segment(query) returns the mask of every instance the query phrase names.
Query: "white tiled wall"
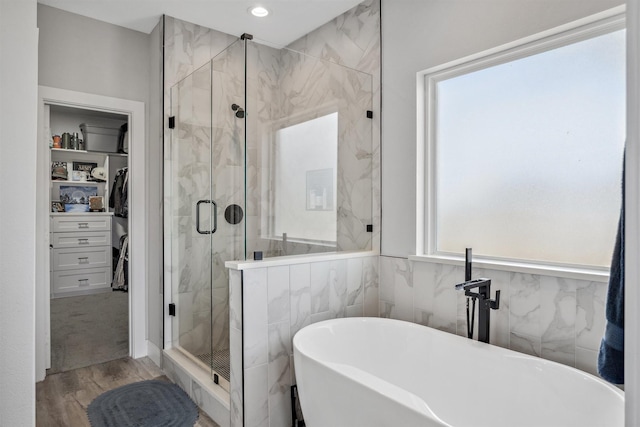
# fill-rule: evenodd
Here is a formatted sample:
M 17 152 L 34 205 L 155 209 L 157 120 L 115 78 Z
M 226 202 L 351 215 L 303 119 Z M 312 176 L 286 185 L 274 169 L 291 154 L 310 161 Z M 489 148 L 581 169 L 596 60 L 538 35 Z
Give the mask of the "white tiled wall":
M 230 426 L 243 426 L 244 419 L 243 406 L 244 399 L 242 363 L 243 343 L 242 331 L 243 327 L 242 310 L 242 273 L 238 270 L 229 270 L 229 277 L 230 307 Z
M 234 394 L 234 375 L 244 375 L 244 418 L 246 427 L 262 426 L 279 427 L 291 425 L 290 386 L 295 383 L 291 338 L 304 326 L 327 319 L 355 316 L 381 316 L 409 321 L 466 336 L 466 301 L 463 293 L 455 290 L 454 285 L 464 280 L 464 268 L 445 264 L 414 262 L 401 258 L 369 256 L 346 259 L 231 271 L 232 329 L 232 349 L 234 345 L 233 333 L 241 341 L 242 325 L 245 333 L 244 366 L 243 372 L 237 357 L 232 356 L 232 426 L 241 426 L 241 411 L 234 417 L 234 406 L 242 408 L 242 393 Z M 604 305 L 607 284 L 546 276 L 474 268 L 472 277 L 489 277 L 492 281 L 492 295 L 501 290 L 500 309 L 491 313 L 491 344 L 562 363 L 596 374 L 597 351 L 604 329 Z
M 233 427 L 242 425 L 242 393 L 235 391 L 242 386 L 239 375 L 244 374 L 244 422 L 246 427 L 266 426 L 271 427 L 287 427 L 291 425 L 290 386 L 295 383 L 294 375 L 292 339 L 296 332 L 309 324 L 328 319 L 353 316 L 378 316 L 378 257 L 355 254 L 353 258 L 272 267 L 254 268 L 242 271 L 232 270 L 230 275 L 232 324 L 231 339 L 232 354 L 231 375 L 231 419 Z M 244 332 L 243 363 L 233 354 Z M 237 303 L 241 294 L 242 306 Z
M 604 283 L 483 269 L 474 269 L 472 278 L 485 277 L 492 279 L 492 298 L 497 290 L 501 290 L 500 309 L 491 312 L 490 340 L 492 344 L 558 362 L 596 374 L 597 355 L 605 324 L 604 309 L 607 285 Z M 380 256 L 380 316 L 410 321 L 461 335 L 466 337 L 466 300 L 463 293 L 455 290 L 454 285 L 464 281 L 464 268 L 450 265 L 410 261 L 406 259 Z M 476 326 L 475 337 L 477 337 L 477 315 Z

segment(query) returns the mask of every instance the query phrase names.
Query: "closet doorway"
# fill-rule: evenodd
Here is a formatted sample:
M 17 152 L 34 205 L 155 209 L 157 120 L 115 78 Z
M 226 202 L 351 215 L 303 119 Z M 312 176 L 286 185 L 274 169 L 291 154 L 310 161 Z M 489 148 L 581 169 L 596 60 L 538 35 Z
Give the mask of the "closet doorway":
M 37 222 L 38 235 L 43 237 L 37 247 L 36 380 L 44 379 L 47 369 L 58 372 L 129 355 L 136 358 L 147 355 L 145 315 L 146 311 L 147 266 L 146 251 L 145 160 L 144 103 L 46 87 L 39 87 L 39 110 Z

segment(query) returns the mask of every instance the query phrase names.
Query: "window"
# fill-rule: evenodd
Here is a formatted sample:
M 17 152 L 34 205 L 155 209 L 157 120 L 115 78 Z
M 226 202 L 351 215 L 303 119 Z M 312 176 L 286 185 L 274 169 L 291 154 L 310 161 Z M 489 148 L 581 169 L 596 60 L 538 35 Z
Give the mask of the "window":
M 289 240 L 300 242 L 335 246 L 337 229 L 337 190 L 338 112 L 326 115 L 281 128 L 275 132 L 274 179 L 274 196 L 273 235 L 279 237 L 286 233 Z
M 473 247 L 474 254 L 489 258 L 592 268 L 606 267 L 610 262 L 620 210 L 622 162 L 625 136 L 625 32 L 622 18 L 616 17 L 504 50 L 425 72 L 425 111 L 426 127 L 424 215 L 418 214 L 425 232 L 423 252 L 433 255 L 463 254 L 465 247 Z

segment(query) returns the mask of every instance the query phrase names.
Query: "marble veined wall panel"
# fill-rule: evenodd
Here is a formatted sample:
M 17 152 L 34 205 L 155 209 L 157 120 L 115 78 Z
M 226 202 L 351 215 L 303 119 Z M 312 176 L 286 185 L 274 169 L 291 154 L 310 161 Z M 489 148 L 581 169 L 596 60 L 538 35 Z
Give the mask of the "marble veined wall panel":
M 247 158 L 246 163 L 246 219 L 247 257 L 252 258 L 253 251 L 262 251 L 265 257 L 280 255 L 271 249 L 271 240 L 267 238 L 268 230 L 270 205 L 272 197 L 270 185 L 270 170 L 268 166 L 270 162 L 270 149 L 272 141 L 272 125 L 275 119 L 279 115 L 278 88 L 278 82 L 279 70 L 277 62 L 279 51 L 270 47 L 249 42 L 247 56 L 247 79 L 246 108 L 247 112 L 246 141 Z
M 473 268 L 473 277 L 486 277 L 492 279 L 492 295 L 497 289 L 501 291 L 500 309 L 491 312 L 490 339 L 492 344 L 568 365 L 597 375 L 597 355 L 605 326 L 605 305 L 607 284 L 566 278 Z M 410 321 L 465 336 L 467 332 L 466 317 L 466 299 L 463 293 L 455 290 L 454 285 L 464 281 L 464 267 L 437 263 L 413 262 L 406 259 L 380 256 L 379 304 L 381 316 Z M 477 338 L 477 320 L 473 334 Z
M 372 185 L 372 199 L 371 204 L 373 231 L 371 238 L 373 250 L 380 250 L 380 183 L 380 124 L 381 90 L 380 5 L 380 0 L 365 0 L 360 4 L 321 27 L 290 44 L 288 48 L 371 75 L 371 83 L 373 120 L 371 120 L 372 132 L 372 163 L 371 167 Z
M 290 388 L 295 382 L 292 338 L 303 327 L 319 321 L 336 318 L 363 316 L 377 316 L 378 272 L 378 256 L 355 256 L 351 258 L 263 268 L 254 268 L 241 271 L 231 270 L 232 310 L 232 347 L 244 343 L 244 418 L 239 414 L 234 415 L 233 408 L 242 405 L 241 395 L 232 396 L 232 427 L 240 426 L 243 418 L 246 427 L 266 426 L 275 427 L 288 427 L 292 425 L 291 412 Z M 232 362 L 232 378 L 240 377 L 238 365 Z M 242 304 L 236 302 L 241 298 Z
M 354 250 L 371 248 L 372 233 L 366 231 L 367 224 L 372 224 L 373 160 L 374 155 L 372 142 L 373 124 L 371 119 L 367 118 L 366 111 L 372 109 L 372 77 L 368 74 L 348 69 L 333 62 L 321 60 L 286 49 L 278 50 L 261 46 L 252 46 L 249 67 L 248 104 L 261 107 L 248 125 L 248 186 L 247 209 L 249 222 L 259 221 L 254 225 L 248 224 L 248 253 L 261 249 L 268 256 L 302 254 L 338 250 Z M 338 113 L 337 210 L 337 225 L 336 242 L 333 247 L 298 241 L 283 242 L 273 234 L 273 198 L 276 191 L 274 180 L 275 133 L 280 129 L 320 117 L 334 112 Z

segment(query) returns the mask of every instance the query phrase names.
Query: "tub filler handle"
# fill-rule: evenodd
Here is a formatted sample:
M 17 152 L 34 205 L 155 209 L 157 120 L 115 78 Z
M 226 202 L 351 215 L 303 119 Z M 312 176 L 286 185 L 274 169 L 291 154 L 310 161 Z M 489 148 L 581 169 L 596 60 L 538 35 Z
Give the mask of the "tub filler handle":
M 467 334 L 468 338 L 472 339 L 475 319 L 475 308 L 476 298 L 479 302 L 478 313 L 478 340 L 489 344 L 490 318 L 490 310 L 495 310 L 499 309 L 500 303 L 500 290 L 496 290 L 496 300 L 491 300 L 491 279 L 485 278 L 471 279 L 471 248 L 467 248 L 465 259 L 465 281 L 455 285 L 455 290 L 464 290 L 467 301 L 466 314 L 467 312 Z M 473 300 L 473 307 L 471 313 L 469 309 L 469 299 Z M 477 293 L 471 290 L 477 288 Z

